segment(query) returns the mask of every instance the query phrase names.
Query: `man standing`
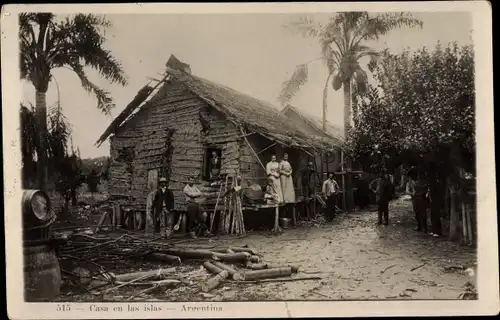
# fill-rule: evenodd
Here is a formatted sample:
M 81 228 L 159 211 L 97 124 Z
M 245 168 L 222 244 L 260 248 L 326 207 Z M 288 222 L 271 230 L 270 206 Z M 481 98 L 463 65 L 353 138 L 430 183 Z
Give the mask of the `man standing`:
M 333 220 L 335 214 L 337 199 L 338 190 L 340 189 L 337 182 L 334 179 L 333 173 L 328 173 L 328 179 L 324 181 L 322 188 L 322 193 L 324 198 L 326 202 L 326 212 L 325 216 L 328 221 Z
M 300 173 L 301 184 L 303 200 L 305 205 L 306 215 L 309 218 L 311 218 L 312 206 L 314 206 L 314 202 L 309 201 L 313 195 L 315 191 L 314 184 L 314 176 L 315 172 L 313 162 L 308 162 L 307 166 L 302 169 Z
M 376 200 L 378 207 L 378 222 L 379 226 L 383 222 L 386 226 L 388 225 L 389 207 L 389 203 L 393 196 L 394 192 L 392 184 L 385 170 L 382 170 L 379 177 L 371 183 L 371 189 L 375 191 Z
M 186 199 L 187 208 L 188 226 L 188 230 L 192 238 L 197 238 L 197 234 L 204 229 L 204 225 L 207 215 L 203 211 L 198 201 L 203 195 L 196 185 L 194 183 L 194 178 L 189 176 L 188 182 L 183 191 L 185 195 Z
M 416 231 L 421 231 L 425 233 L 427 232 L 427 216 L 428 200 L 427 195 L 429 190 L 427 185 L 424 180 L 422 173 L 417 174 L 415 170 L 410 176 L 408 184 L 407 193 L 411 195 L 413 208 L 417 225 Z
M 171 190 L 167 189 L 167 179 L 163 177 L 159 181 L 157 190 L 156 190 L 148 196 L 146 229 L 146 233 L 154 232 L 157 221 L 159 220 L 160 224 L 160 235 L 163 237 L 169 238 L 171 234 L 174 217 L 173 211 L 174 207 L 174 196 Z

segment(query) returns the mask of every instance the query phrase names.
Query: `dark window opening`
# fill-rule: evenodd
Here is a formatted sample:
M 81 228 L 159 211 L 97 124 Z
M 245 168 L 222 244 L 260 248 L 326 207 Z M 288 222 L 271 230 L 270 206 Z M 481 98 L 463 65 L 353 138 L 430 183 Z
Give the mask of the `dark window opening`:
M 220 175 L 222 157 L 222 150 L 218 148 L 206 148 L 204 156 L 204 163 L 202 175 L 202 179 L 206 181 L 210 181 L 217 180 Z

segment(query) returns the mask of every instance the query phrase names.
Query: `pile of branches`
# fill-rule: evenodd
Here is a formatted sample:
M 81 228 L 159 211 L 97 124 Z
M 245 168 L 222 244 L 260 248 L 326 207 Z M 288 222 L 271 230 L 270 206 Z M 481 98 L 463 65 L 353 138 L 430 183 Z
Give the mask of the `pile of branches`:
M 132 290 L 128 297 L 119 296 L 119 300 L 146 300 L 152 293 L 156 296 L 176 288 L 189 289 L 193 294 L 200 293 L 206 295 L 226 282 L 239 284 L 281 281 L 321 280 L 321 277 L 298 277 L 299 266 L 281 265 L 262 262 L 262 256 L 249 246 L 202 249 L 184 247 L 176 244 L 159 242 L 149 239 L 143 239 L 127 234 L 118 237 L 114 239 L 78 234 L 68 239 L 65 245 L 60 247 L 59 254 L 61 268 L 66 285 L 72 288 L 70 295 L 87 293 L 97 299 L 112 300 L 117 298 L 116 292 L 127 287 L 139 288 L 142 290 Z M 139 260 L 141 264 L 141 271 L 135 271 Z M 117 269 L 123 272 L 128 269 L 134 272 L 118 273 Z

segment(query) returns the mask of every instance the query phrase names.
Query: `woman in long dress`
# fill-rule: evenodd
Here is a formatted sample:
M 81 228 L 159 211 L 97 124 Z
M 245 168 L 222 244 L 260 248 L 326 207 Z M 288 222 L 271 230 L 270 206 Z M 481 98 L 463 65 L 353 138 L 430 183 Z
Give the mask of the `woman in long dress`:
M 266 168 L 266 173 L 268 178 L 272 179 L 275 191 L 276 191 L 278 199 L 277 202 L 279 203 L 283 201 L 282 189 L 281 186 L 280 179 L 279 164 L 276 160 L 276 156 L 272 154 L 271 161 L 267 163 Z
M 285 153 L 282 160 L 279 165 L 280 179 L 282 191 L 283 199 L 283 203 L 295 203 L 295 192 L 293 182 L 292 172 L 292 168 L 288 160 L 288 155 L 289 154 Z

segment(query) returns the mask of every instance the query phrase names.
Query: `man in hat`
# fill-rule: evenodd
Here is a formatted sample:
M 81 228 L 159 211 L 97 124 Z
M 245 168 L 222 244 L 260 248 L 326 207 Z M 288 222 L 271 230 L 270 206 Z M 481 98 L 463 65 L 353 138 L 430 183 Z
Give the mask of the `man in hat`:
M 151 204 L 152 214 L 147 218 L 146 232 L 152 232 L 151 228 L 156 229 L 155 227 L 158 219 L 160 223 L 160 235 L 169 238 L 171 234 L 174 221 L 174 215 L 173 211 L 174 207 L 174 196 L 172 191 L 167 188 L 167 179 L 163 177 L 159 179 L 158 188 L 152 195 L 152 206 Z

